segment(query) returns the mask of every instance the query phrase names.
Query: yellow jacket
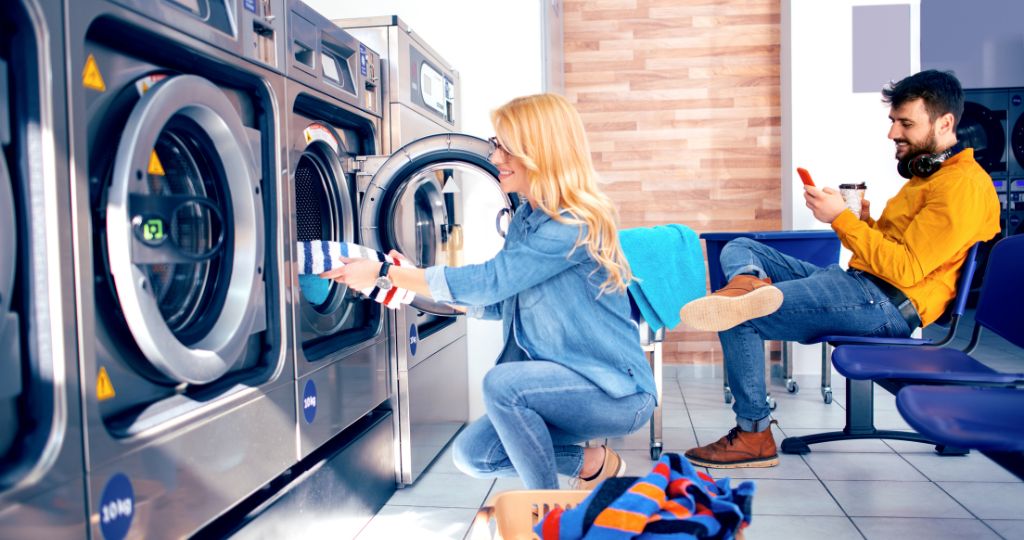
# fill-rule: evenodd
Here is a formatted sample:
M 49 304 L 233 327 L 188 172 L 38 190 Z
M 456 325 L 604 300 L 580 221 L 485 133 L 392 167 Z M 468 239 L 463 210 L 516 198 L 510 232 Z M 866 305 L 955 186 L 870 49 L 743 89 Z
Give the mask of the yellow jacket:
M 910 179 L 886 205 L 879 220 L 861 221 L 851 210 L 845 210 L 831 224 L 843 245 L 854 253 L 848 266 L 874 274 L 902 290 L 914 305 L 924 326 L 936 320 L 955 296 L 958 273 L 970 247 L 977 242 L 992 239 L 999 231 L 1000 204 L 990 177 L 974 159 L 973 149 L 968 148 L 947 159 L 939 170 L 927 179 L 916 177 Z

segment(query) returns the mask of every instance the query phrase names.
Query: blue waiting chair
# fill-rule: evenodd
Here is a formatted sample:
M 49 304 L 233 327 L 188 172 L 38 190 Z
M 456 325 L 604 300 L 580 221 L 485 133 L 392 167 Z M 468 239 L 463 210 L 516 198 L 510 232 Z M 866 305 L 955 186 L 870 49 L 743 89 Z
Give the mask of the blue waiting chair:
M 912 385 L 899 390 L 896 401 L 898 410 L 911 427 L 928 438 L 949 445 L 978 450 L 1020 478 L 1024 479 L 1024 390 L 1015 388 L 986 388 L 951 386 L 922 386 Z
M 847 396 L 863 400 L 858 406 L 847 404 L 847 421 L 851 422 L 851 411 L 863 408 L 862 403 L 869 403 L 872 384 L 876 383 L 894 393 L 911 384 L 959 384 L 1014 385 L 1024 382 L 1024 374 L 1000 373 L 973 359 L 970 354 L 978 344 L 982 328 L 987 328 L 1019 346 L 1024 346 L 1024 338 L 1019 331 L 1024 325 L 1024 312 L 1020 308 L 1024 299 L 1024 284 L 1014 272 L 1024 264 L 1024 236 L 1001 240 L 992 250 L 975 318 L 975 327 L 966 350 L 937 346 L 879 345 L 844 345 L 837 347 L 832 359 L 837 371 L 847 377 Z M 804 444 L 855 439 L 892 439 L 934 444 L 940 454 L 963 454 L 968 452 L 944 439 L 932 439 L 929 433 L 873 429 L 873 425 L 849 425 L 843 432 L 819 433 L 803 438 L 792 438 Z M 789 439 L 791 450 L 800 449 Z M 946 407 L 958 408 L 958 404 L 950 403 Z M 866 419 L 870 419 L 871 411 L 868 407 Z M 787 444 L 783 441 L 783 453 Z
M 828 364 L 828 346 L 835 347 L 831 359 L 838 371 L 847 377 L 846 388 L 846 424 L 842 431 L 827 432 L 783 439 L 781 451 L 788 454 L 805 454 L 811 451 L 809 446 L 817 443 L 851 439 L 878 438 L 907 440 L 926 443 L 933 442 L 916 433 L 876 429 L 874 425 L 874 408 L 873 397 L 874 383 L 878 382 L 883 388 L 895 392 L 899 387 L 890 387 L 884 382 L 856 376 L 851 377 L 837 362 L 837 354 L 848 347 L 875 348 L 891 346 L 910 347 L 944 347 L 953 341 L 965 311 L 970 288 L 977 266 L 976 256 L 981 242 L 972 246 L 965 258 L 957 283 L 957 294 L 937 323 L 948 328 L 946 335 L 937 341 L 926 338 L 890 338 L 831 335 L 818 339 L 822 344 L 823 366 L 823 393 L 826 386 L 826 380 L 830 383 L 830 370 Z M 967 452 L 959 448 L 936 444 L 938 452 L 945 455 L 961 455 Z M 831 402 L 831 389 L 829 385 L 825 399 L 826 404 Z

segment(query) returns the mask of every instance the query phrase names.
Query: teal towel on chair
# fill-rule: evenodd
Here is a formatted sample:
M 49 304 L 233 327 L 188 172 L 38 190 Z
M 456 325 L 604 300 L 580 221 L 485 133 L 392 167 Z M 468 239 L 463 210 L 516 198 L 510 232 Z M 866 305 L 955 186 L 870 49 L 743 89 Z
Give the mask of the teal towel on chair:
M 646 228 L 639 228 L 620 230 L 619 236 L 623 251 L 635 278 L 629 285 L 629 291 L 640 310 L 641 314 L 655 332 L 662 327 L 673 328 L 680 322 L 679 309 L 688 302 L 705 295 L 706 273 L 703 253 L 698 235 L 690 228 L 676 223 Z

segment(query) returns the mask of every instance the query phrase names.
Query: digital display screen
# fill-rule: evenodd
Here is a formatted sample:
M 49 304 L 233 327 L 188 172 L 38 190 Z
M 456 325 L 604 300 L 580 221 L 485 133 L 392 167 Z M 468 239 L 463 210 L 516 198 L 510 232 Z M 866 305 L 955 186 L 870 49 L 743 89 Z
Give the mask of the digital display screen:
M 206 4 L 200 0 L 166 0 L 177 6 L 185 9 L 191 12 L 195 15 L 201 18 L 205 18 L 207 10 L 206 8 Z
M 326 54 L 322 54 L 322 63 L 324 76 L 335 82 L 340 82 L 340 77 L 336 60 L 332 57 Z
M 321 58 L 322 72 L 326 79 L 352 94 L 356 93 L 355 84 L 351 72 L 349 64 L 340 57 L 334 55 L 327 52 L 321 52 Z

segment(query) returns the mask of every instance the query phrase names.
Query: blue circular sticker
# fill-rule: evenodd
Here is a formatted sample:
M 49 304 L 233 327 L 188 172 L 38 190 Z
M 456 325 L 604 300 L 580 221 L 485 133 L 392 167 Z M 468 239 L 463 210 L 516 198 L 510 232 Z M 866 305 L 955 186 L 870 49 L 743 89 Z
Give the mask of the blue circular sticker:
M 316 415 L 317 401 L 317 395 L 315 383 L 310 378 L 305 385 L 303 393 L 302 407 L 304 416 L 306 421 L 311 424 L 313 422 Z
M 134 495 L 132 486 L 128 477 L 121 473 L 117 473 L 109 479 L 103 490 L 100 502 L 99 513 L 101 533 L 106 540 L 121 540 L 127 535 L 133 519 L 134 511 Z
M 415 357 L 417 348 L 418 340 L 418 330 L 415 324 L 411 324 L 410 327 L 408 337 L 410 355 Z

